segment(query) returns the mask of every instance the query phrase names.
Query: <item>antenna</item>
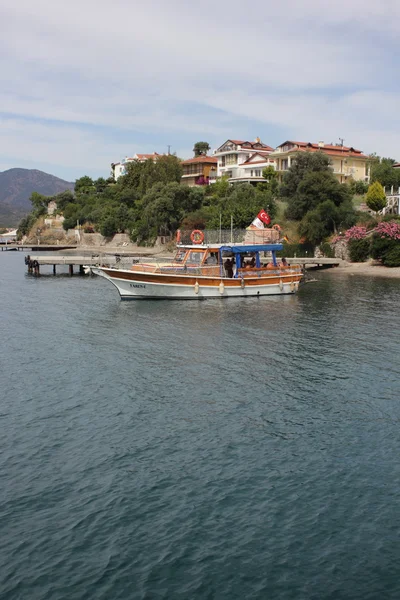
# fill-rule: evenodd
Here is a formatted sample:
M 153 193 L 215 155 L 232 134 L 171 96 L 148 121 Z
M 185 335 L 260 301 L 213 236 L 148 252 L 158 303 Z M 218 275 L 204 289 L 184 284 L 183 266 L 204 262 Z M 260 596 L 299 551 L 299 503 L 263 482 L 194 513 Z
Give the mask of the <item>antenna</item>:
M 166 146 L 168 147 L 168 155 L 170 155 L 170 151 L 171 145 Z
M 341 144 L 342 149 L 343 147 L 344 138 L 339 138 L 341 137 L 338 138 L 341 143 Z

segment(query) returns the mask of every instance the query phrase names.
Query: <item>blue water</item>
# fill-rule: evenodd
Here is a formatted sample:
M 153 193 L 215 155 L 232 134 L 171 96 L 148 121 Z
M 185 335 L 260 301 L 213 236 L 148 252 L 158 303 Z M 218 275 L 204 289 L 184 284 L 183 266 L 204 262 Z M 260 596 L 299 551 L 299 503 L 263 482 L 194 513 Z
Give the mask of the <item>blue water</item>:
M 0 254 L 0 600 L 227 599 L 324 599 L 399 599 L 400 391 L 400 320 L 399 307 L 400 281 L 320 272 L 296 297 L 194 302 L 165 301 L 120 302 L 116 290 L 102 278 L 26 275 L 22 252 Z

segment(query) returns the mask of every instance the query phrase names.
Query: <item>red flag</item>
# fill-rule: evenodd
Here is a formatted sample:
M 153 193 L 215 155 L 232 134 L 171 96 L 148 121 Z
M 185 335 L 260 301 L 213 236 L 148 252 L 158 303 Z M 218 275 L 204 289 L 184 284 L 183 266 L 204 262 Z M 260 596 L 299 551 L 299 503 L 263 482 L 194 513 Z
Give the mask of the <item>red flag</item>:
M 271 219 L 269 215 L 265 210 L 261 210 L 258 214 L 257 216 L 264 224 L 268 225 L 271 223 Z

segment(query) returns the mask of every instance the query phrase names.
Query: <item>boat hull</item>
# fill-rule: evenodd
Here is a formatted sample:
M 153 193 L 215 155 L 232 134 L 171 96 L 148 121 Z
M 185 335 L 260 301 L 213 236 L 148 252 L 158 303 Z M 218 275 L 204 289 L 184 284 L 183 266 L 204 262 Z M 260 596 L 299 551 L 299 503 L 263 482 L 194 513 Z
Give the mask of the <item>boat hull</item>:
M 302 278 L 302 273 L 297 272 L 267 277 L 252 277 L 239 279 L 178 275 L 168 275 L 109 269 L 104 267 L 93 267 L 92 271 L 110 281 L 117 288 L 122 300 L 153 299 L 184 299 L 199 300 L 209 298 L 247 297 L 273 295 L 292 295 L 296 293 Z

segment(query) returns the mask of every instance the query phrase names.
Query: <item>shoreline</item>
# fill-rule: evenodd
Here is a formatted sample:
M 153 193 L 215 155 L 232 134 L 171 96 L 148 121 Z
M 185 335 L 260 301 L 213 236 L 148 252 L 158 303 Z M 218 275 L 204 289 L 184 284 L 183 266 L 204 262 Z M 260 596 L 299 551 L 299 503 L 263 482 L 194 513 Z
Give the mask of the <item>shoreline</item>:
M 389 268 L 381 265 L 377 262 L 373 260 L 362 263 L 352 263 L 344 261 L 338 266 L 325 270 L 332 274 L 338 274 L 357 275 L 392 278 L 400 278 L 400 267 Z

